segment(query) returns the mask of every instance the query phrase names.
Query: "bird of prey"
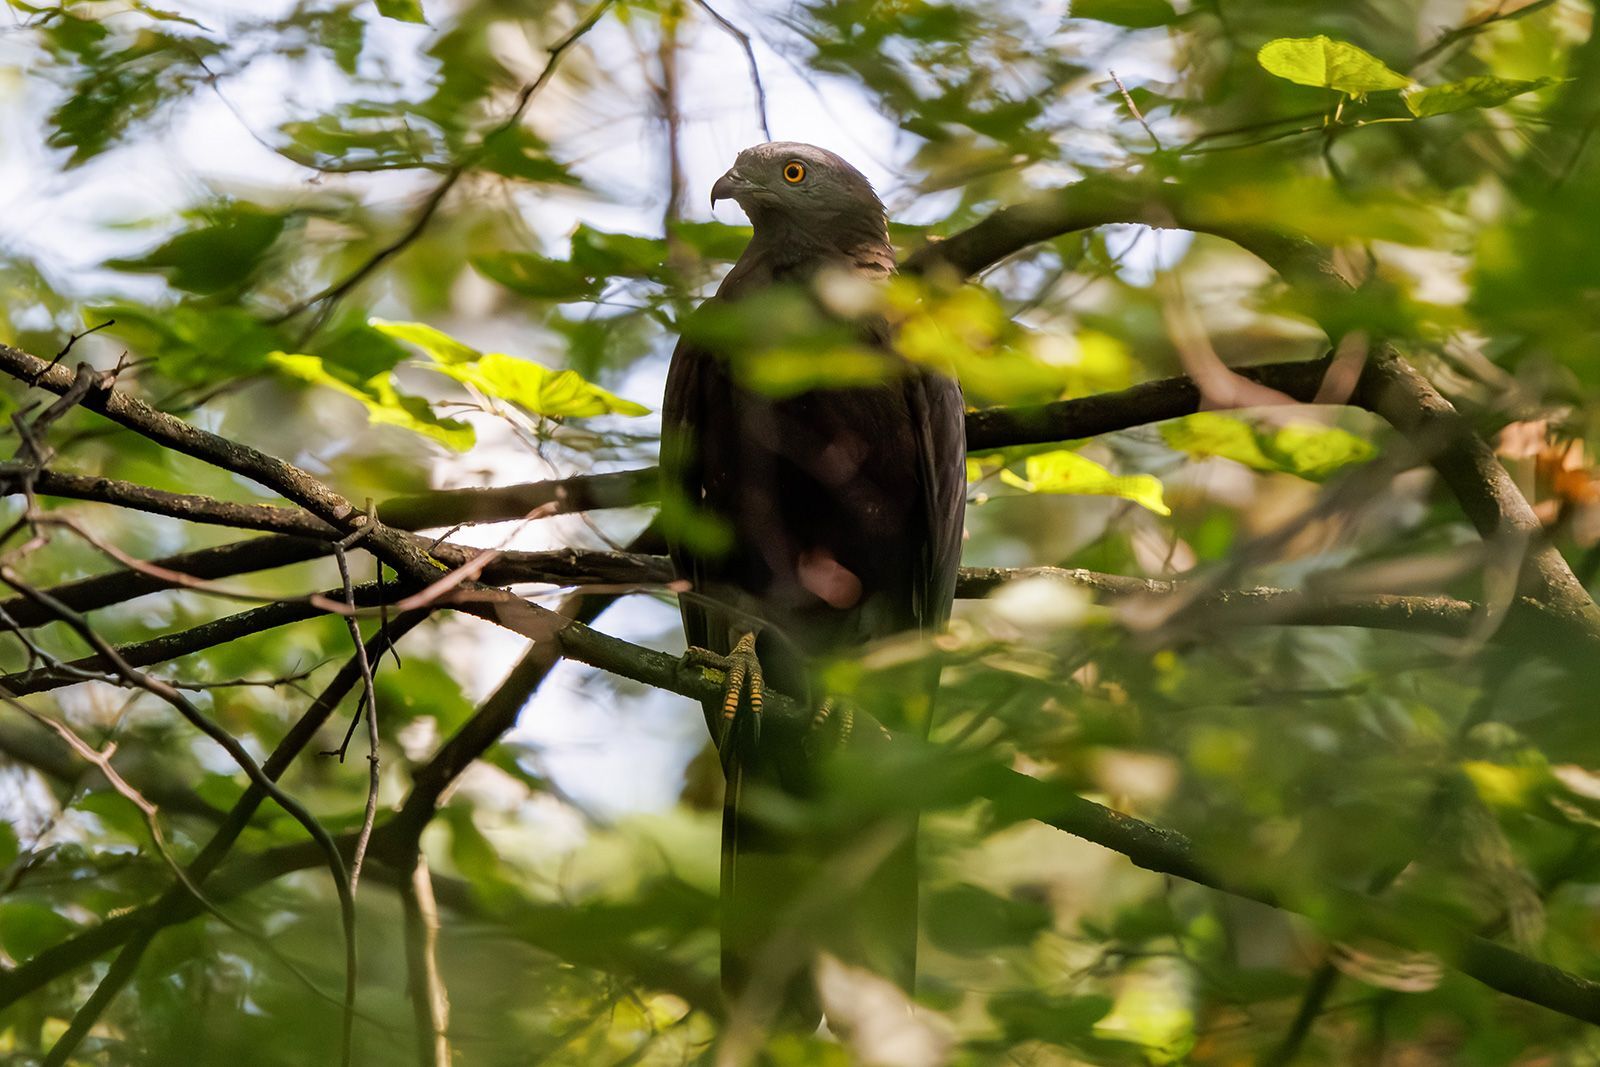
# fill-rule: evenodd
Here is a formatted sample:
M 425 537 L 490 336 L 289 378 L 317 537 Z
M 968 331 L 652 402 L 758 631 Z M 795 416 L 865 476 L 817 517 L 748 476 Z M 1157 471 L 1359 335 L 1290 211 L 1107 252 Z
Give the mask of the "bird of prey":
M 842 319 L 824 291 L 870 291 L 896 270 L 883 206 L 865 177 L 837 154 L 805 143 L 771 142 L 746 149 L 711 189 L 712 202 L 733 198 L 753 224 L 753 238 L 700 315 L 734 314 L 745 336 L 686 330 L 671 360 L 663 411 L 663 517 L 690 511 L 697 520 L 665 522 L 674 568 L 688 589 L 679 597 L 687 641 L 728 667 L 728 701 L 705 710 L 725 767 L 721 918 L 723 987 L 733 1006 L 754 1000 L 770 1019 L 814 1025 L 820 1014 L 808 965 L 821 949 L 912 987 L 917 927 L 914 820 L 865 876 L 840 876 L 825 847 L 803 842 L 761 812 L 761 792 L 796 798 L 815 790 L 817 750 L 808 737 L 732 727 L 735 717 L 757 726 L 763 685 L 805 702 L 824 719 L 833 703 L 815 689 L 814 665 L 890 635 L 938 630 L 948 618 L 959 559 L 965 498 L 964 404 L 956 380 L 898 357 L 881 314 Z M 876 379 L 776 393 L 751 385 L 750 363 L 764 358 L 805 359 L 784 343 L 775 292 L 803 300 L 841 344 L 873 353 L 887 370 Z M 701 536 L 708 517 L 723 536 Z

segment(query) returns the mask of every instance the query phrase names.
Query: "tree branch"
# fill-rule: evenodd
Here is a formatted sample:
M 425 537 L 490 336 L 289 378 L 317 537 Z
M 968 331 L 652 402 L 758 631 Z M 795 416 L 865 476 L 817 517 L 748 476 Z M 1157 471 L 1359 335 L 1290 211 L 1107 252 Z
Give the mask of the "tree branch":
M 981 769 L 970 793 L 989 797 L 1002 818 L 1034 818 L 1127 856 L 1135 865 L 1315 918 L 1326 915 L 1326 901 L 1334 901 L 1349 933 L 1364 933 L 1406 948 L 1433 952 L 1465 974 L 1498 991 L 1584 1021 L 1600 1024 L 1600 984 L 1518 953 L 1456 925 L 1442 924 L 1435 915 L 1420 923 L 1404 911 L 1353 891 L 1328 886 L 1321 897 L 1285 897 L 1270 887 L 1234 883 L 1211 872 L 1186 836 L 1129 816 L 1008 769 L 992 766 Z M 667 689 L 700 702 L 720 700 L 725 682 L 718 672 L 690 665 L 678 658 L 629 644 L 498 590 L 462 590 L 457 605 L 542 643 L 557 642 L 568 657 L 656 688 Z M 781 694 L 768 690 L 763 708 L 763 731 L 775 745 L 798 744 L 810 727 L 812 712 Z M 876 731 L 857 728 L 856 736 L 871 737 Z

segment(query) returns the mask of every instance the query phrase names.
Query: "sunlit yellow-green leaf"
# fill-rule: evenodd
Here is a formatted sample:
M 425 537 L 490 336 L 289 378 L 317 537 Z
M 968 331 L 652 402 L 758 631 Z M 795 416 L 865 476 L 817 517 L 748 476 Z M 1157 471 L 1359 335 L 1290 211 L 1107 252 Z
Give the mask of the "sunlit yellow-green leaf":
M 1159 479 L 1150 474 L 1116 475 L 1103 466 L 1067 449 L 1027 457 L 1024 478 L 1009 470 L 1001 471 L 1000 478 L 1004 483 L 1031 493 L 1116 496 L 1129 500 L 1161 515 L 1172 514 L 1163 497 L 1163 486 Z
M 1003 457 L 997 455 L 973 456 L 966 457 L 966 480 L 969 484 L 980 481 L 1002 469 L 1004 465 Z
M 1276 430 L 1269 439 L 1269 451 L 1287 472 L 1312 480 L 1322 480 L 1343 467 L 1369 460 L 1376 454 L 1376 449 L 1367 441 L 1337 427 L 1326 427 L 1303 423 L 1291 423 Z
M 453 338 L 434 327 L 419 322 L 393 321 L 371 318 L 369 325 L 388 336 L 421 349 L 438 362 L 446 364 L 468 363 L 479 359 L 481 355 L 479 351 Z
M 486 395 L 512 403 L 535 415 L 553 418 L 593 416 L 607 414 L 640 416 L 648 413 L 648 409 L 589 382 L 570 369 L 555 371 L 527 360 L 501 353 L 487 353 L 472 363 L 438 363 L 427 367 L 480 390 Z
M 1406 88 L 1411 79 L 1388 68 L 1381 60 L 1355 45 L 1319 35 L 1311 38 L 1278 38 L 1263 45 L 1257 55 L 1259 64 L 1270 73 L 1298 84 L 1330 88 L 1353 97 L 1361 97 L 1371 92 Z
M 758 392 L 773 396 L 789 396 L 809 389 L 863 386 L 882 383 L 898 372 L 896 366 L 886 354 L 859 346 L 841 345 L 821 349 L 805 348 L 780 348 L 751 354 L 735 363 L 737 375 L 741 383 Z
M 1236 417 L 1212 412 L 1200 412 L 1161 425 L 1160 430 L 1163 438 L 1170 447 L 1193 456 L 1226 458 L 1260 470 L 1277 470 L 1278 466 L 1262 450 L 1253 427 Z
M 1195 457 L 1224 457 L 1257 470 L 1288 473 L 1314 481 L 1323 480 L 1341 468 L 1370 459 L 1376 452 L 1370 443 L 1342 429 L 1297 422 L 1266 432 L 1238 417 L 1217 412 L 1200 412 L 1162 425 L 1161 434 L 1170 447 Z
M 1555 79 L 1516 80 L 1487 76 L 1476 76 L 1459 81 L 1437 86 L 1419 87 L 1406 91 L 1403 95 L 1404 102 L 1413 115 L 1422 118 L 1470 109 L 1494 108 L 1518 96 L 1553 84 Z
M 402 394 L 395 389 L 387 372 L 360 382 L 347 380 L 330 372 L 322 360 L 316 356 L 278 352 L 268 356 L 268 362 L 287 375 L 306 382 L 334 389 L 362 403 L 371 423 L 395 426 L 426 436 L 456 451 L 466 451 L 475 443 L 475 434 L 471 426 L 461 421 L 437 416 L 424 398 Z
M 1094 1024 L 1093 1033 L 1098 1037 L 1132 1042 L 1142 1047 L 1145 1061 L 1153 1065 L 1184 1063 L 1195 1042 L 1195 1012 L 1187 972 L 1178 961 L 1164 957 L 1154 957 L 1131 966 L 1121 981 L 1111 1012 Z
M 1510 766 L 1486 760 L 1470 760 L 1462 763 L 1461 768 L 1484 801 L 1495 808 L 1524 809 L 1529 808 L 1550 780 L 1548 772 L 1544 767 L 1524 766 Z

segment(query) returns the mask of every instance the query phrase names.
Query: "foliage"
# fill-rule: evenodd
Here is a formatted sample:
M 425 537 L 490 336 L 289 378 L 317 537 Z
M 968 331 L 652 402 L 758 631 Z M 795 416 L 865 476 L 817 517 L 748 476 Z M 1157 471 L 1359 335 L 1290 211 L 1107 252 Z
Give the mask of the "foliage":
M 1600 572 L 1600 297 L 1600 27 L 1592 1 L 1338 5 L 1279 0 L 1150 0 L 521 4 L 492 0 L 287 0 L 246 4 L 10 1 L 0 49 L 7 210 L 0 227 L 0 341 L 43 358 L 122 368 L 117 386 L 197 426 L 298 464 L 362 511 L 401 496 L 653 465 L 664 362 L 679 335 L 731 346 L 741 383 L 775 395 L 882 380 L 904 365 L 856 342 L 863 322 L 892 328 L 902 358 L 958 373 L 974 408 L 1008 407 L 1014 438 L 971 457 L 967 565 L 1058 568 L 964 600 L 938 642 L 895 641 L 828 668 L 828 685 L 882 718 L 905 717 L 932 658 L 944 667 L 931 742 L 844 767 L 816 820 L 922 809 L 923 954 L 914 1014 L 865 974 L 826 969 L 836 1034 L 773 1037 L 766 1063 L 1582 1064 L 1600 1055 L 1594 1028 L 1468 978 L 1449 938 L 1479 933 L 1503 949 L 1596 981 L 1600 745 L 1591 724 L 1593 646 L 1567 640 L 1593 604 L 1529 605 L 1547 551 L 1586 588 Z M 488 621 L 441 609 L 374 664 L 380 779 L 375 843 L 357 889 L 356 1063 L 418 1061 L 418 945 L 402 810 L 418 795 L 439 926 L 434 953 L 456 1065 L 721 1062 L 728 1030 L 715 985 L 719 770 L 695 704 L 575 663 L 493 697 L 523 646 Z M 352 655 L 345 620 L 314 614 L 305 594 L 345 588 L 332 557 L 290 556 L 298 542 L 85 500 L 24 478 L 42 446 L 47 470 L 254 505 L 288 503 L 265 482 L 157 444 L 78 405 L 28 441 L 50 398 L 9 378 L 1 578 L 44 589 L 122 568 L 82 534 L 142 560 L 253 538 L 249 564 L 178 587 L 90 609 L 94 632 L 124 647 L 279 602 L 305 617 L 148 666 L 261 760 Z M 339 899 L 301 824 L 266 802 L 204 888 L 218 910 L 166 926 L 72 1053 L 74 1065 L 337 1063 L 344 964 Z M 0 1059 L 40 1064 L 108 973 L 104 946 L 19 992 L 60 954 L 123 930 L 174 882 L 138 805 L 46 726 L 6 704 L 0 719 Z M 774 137 L 825 142 L 870 172 L 906 259 L 1078 212 L 996 257 L 969 283 L 932 267 L 869 291 L 832 283 L 696 313 L 750 236 L 704 192 L 761 126 L 742 46 L 721 19 L 750 36 Z M 0 682 L 36 714 L 78 733 L 152 803 L 174 858 L 192 864 L 247 786 L 241 770 L 163 700 L 97 679 L 30 689 L 30 668 L 90 651 L 67 624 L 11 625 L 24 601 L 6 599 Z M 1358 370 L 1389 350 L 1416 366 L 1498 453 L 1537 516 L 1478 534 L 1455 437 L 1347 406 Z M 453 512 L 415 544 L 560 552 L 563 570 L 515 587 L 542 606 L 584 565 L 640 533 L 654 501 L 607 499 L 579 516 L 569 495 L 498 513 L 538 519 L 461 535 Z M 335 759 L 363 687 L 356 683 L 281 781 L 348 848 L 366 818 L 366 726 Z M 600 624 L 636 645 L 677 650 L 669 588 L 587 571 L 581 582 L 628 594 Z M 1228 369 L 1333 355 L 1303 408 Z M 1161 875 L 1059 826 L 1155 862 L 1121 838 L 1146 824 L 1181 834 L 1195 867 Z M 401 580 L 357 531 L 347 537 L 352 594 Z M 1345 614 L 1409 593 L 1407 621 Z M 662 521 L 694 526 L 692 502 L 666 499 Z M 1002 791 L 1015 769 L 1045 792 Z

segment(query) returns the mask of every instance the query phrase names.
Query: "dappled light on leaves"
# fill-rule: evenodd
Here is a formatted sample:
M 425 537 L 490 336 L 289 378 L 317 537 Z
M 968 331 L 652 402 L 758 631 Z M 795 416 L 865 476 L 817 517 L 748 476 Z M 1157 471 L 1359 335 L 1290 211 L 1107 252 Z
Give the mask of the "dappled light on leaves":
M 0 416 L 0 1059 L 29 1065 L 297 1067 L 350 1064 L 793 1065 L 1469 1065 L 1586 1063 L 1600 1018 L 1600 744 L 1593 699 L 1600 654 L 1600 42 L 1592 2 L 1345 5 L 1150 0 L 508 4 L 497 0 L 302 0 L 10 3 L 0 42 Z M 961 569 L 948 627 L 856 644 L 766 688 L 760 737 L 815 758 L 803 789 L 759 789 L 752 808 L 821 854 L 868 827 L 918 831 L 920 949 L 914 994 L 838 953 L 809 961 L 826 1029 L 742 1028 L 720 985 L 718 848 L 725 780 L 700 705 L 720 699 L 729 665 L 680 660 L 679 605 L 722 594 L 675 570 L 662 540 L 710 558 L 740 548 L 733 528 L 658 472 L 666 361 L 679 340 L 715 351 L 749 397 L 803 406 L 854 388 L 898 389 L 924 368 L 960 378 L 969 444 Z M 897 272 L 862 275 L 847 248 L 814 272 L 779 254 L 768 290 L 710 303 L 757 230 L 736 202 L 706 200 L 739 148 L 773 139 L 817 142 L 861 168 L 886 207 Z M 851 918 L 836 903 L 884 842 L 870 835 L 798 905 L 818 930 Z M 818 604 L 860 602 L 862 577 L 833 555 L 809 553 L 803 588 Z M 880 434 L 862 425 L 860 447 L 826 457 L 840 496 L 900 498 L 850 476 Z M 890 538 L 867 554 L 922 562 Z

